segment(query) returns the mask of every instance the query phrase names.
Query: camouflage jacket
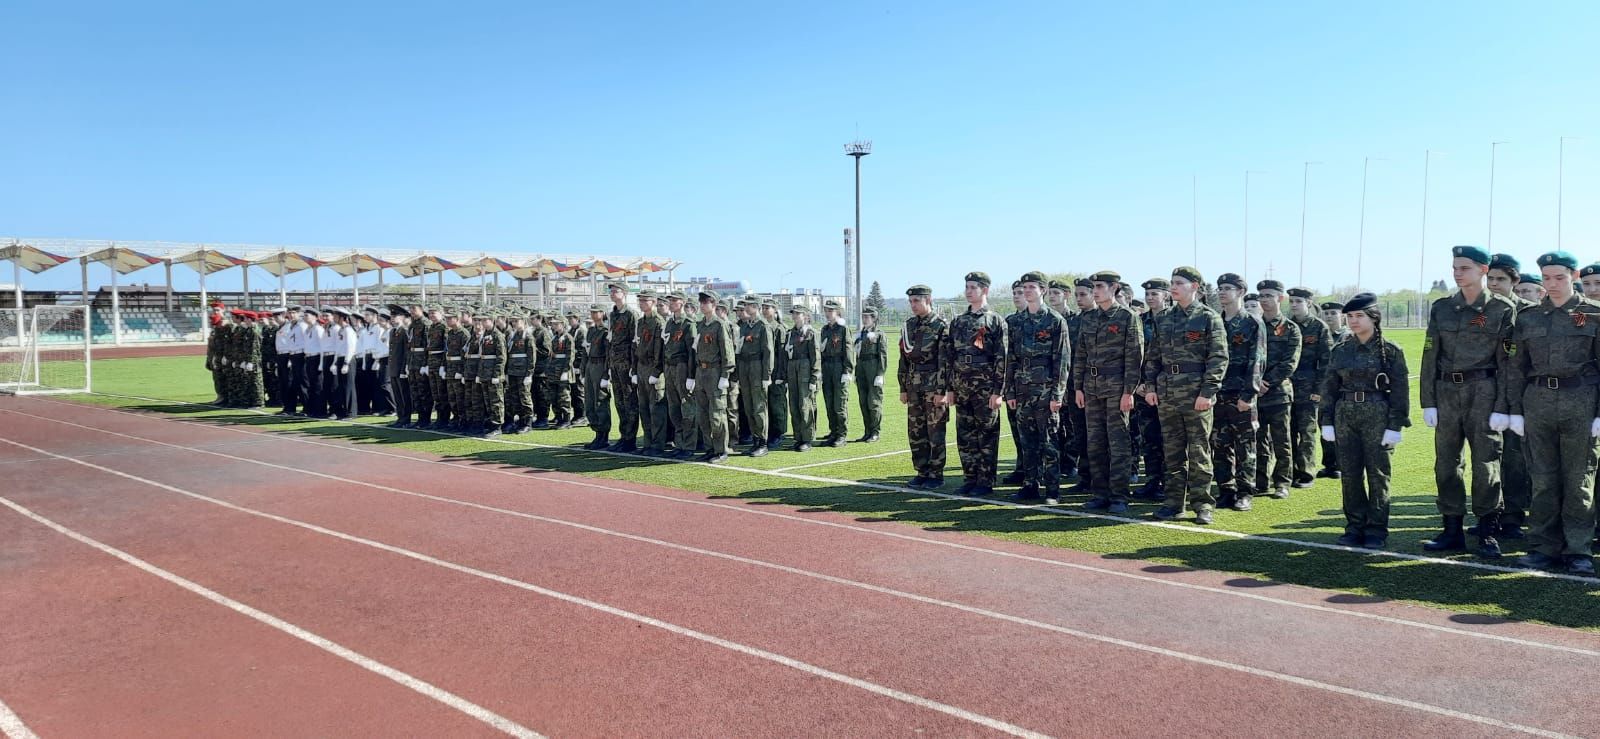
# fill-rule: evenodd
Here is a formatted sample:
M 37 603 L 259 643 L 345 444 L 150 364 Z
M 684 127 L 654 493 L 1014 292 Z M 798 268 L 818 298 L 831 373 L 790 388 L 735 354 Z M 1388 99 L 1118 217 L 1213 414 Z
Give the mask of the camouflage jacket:
M 527 328 L 513 329 L 509 332 L 505 341 L 507 352 L 507 360 L 506 371 L 508 375 L 516 377 L 526 377 L 533 373 L 533 364 L 536 359 L 536 350 L 531 334 Z
M 1072 351 L 1075 357 L 1073 377 L 1074 390 L 1083 392 L 1086 397 L 1105 398 L 1134 393 L 1140 384 L 1140 376 L 1144 350 L 1143 331 L 1139 317 L 1126 307 L 1114 302 L 1109 309 L 1096 308 L 1083 314 L 1077 341 Z
M 466 340 L 462 350 L 463 361 L 460 370 L 466 382 L 471 383 L 478 377 L 482 364 L 482 333 L 474 326 L 466 329 Z
M 951 360 L 947 323 L 936 315 L 931 314 L 926 317 L 910 316 L 902 329 L 897 377 L 902 392 L 943 394 L 949 391 L 949 371 Z
M 1291 377 L 1295 403 L 1311 402 L 1311 395 L 1320 395 L 1327 371 L 1329 358 L 1333 344 L 1332 332 L 1320 318 L 1309 314 L 1302 318 L 1291 318 L 1301 331 L 1301 347 L 1300 358 Z
M 1261 405 L 1272 407 L 1292 402 L 1294 395 L 1291 378 L 1301 359 L 1301 346 L 1302 342 L 1299 325 L 1281 313 L 1276 320 L 1262 320 L 1266 349 L 1265 362 L 1262 373 L 1263 390 L 1260 400 Z
M 442 367 L 445 360 L 447 327 L 442 320 L 437 322 L 432 322 L 427 328 L 427 337 L 426 346 L 428 357 L 427 361 L 429 366 L 435 369 Z
M 1410 426 L 1409 413 L 1410 402 L 1408 372 L 1403 352 L 1397 345 L 1377 335 L 1364 344 L 1352 335 L 1335 346 L 1330 357 L 1330 367 L 1319 406 L 1319 414 L 1324 419 L 1335 419 L 1335 406 L 1342 401 L 1356 402 L 1363 410 L 1370 403 L 1382 403 L 1386 415 L 1385 429 L 1396 430 Z
M 1160 396 L 1188 399 L 1199 397 L 1214 399 L 1220 391 L 1229 359 L 1226 329 L 1220 315 L 1213 309 L 1197 300 L 1186 309 L 1178 303 L 1161 312 L 1154 323 L 1151 342 L 1146 351 L 1143 366 L 1144 392 L 1156 392 Z
M 1547 296 L 1534 308 L 1524 310 L 1516 316 L 1506 396 L 1510 415 L 1523 415 L 1524 390 L 1534 387 L 1558 387 L 1600 380 L 1600 332 L 1600 304 L 1575 294 L 1563 305 L 1556 307 Z M 1592 415 L 1600 418 L 1600 407 L 1596 407 Z M 1599 391 L 1592 396 L 1600 399 Z
M 572 376 L 570 373 L 576 365 L 577 354 L 574 339 L 568 331 L 550 331 L 548 348 L 549 352 L 548 360 L 542 365 L 542 376 L 552 380 L 559 380 L 563 374 L 567 374 L 569 381 Z
M 608 366 L 630 372 L 633 370 L 636 333 L 636 325 L 642 316 L 638 310 L 630 308 L 614 308 L 609 315 L 607 360 Z
M 1262 376 L 1265 357 L 1265 331 L 1260 319 L 1241 309 L 1233 318 L 1222 317 L 1227 334 L 1229 357 L 1227 371 L 1223 379 L 1222 392 L 1226 394 L 1237 395 L 1240 400 L 1253 403 L 1262 388 Z
M 1421 361 L 1419 392 L 1421 408 L 1437 408 L 1436 392 L 1438 384 L 1467 382 L 1467 373 L 1486 373 L 1495 378 L 1494 412 L 1505 413 L 1508 406 L 1505 389 L 1517 308 L 1511 300 L 1484 290 L 1473 303 L 1467 303 L 1461 291 L 1437 300 L 1431 304 Z
M 609 362 L 609 330 L 603 325 L 593 325 L 586 328 L 583 344 L 583 351 L 586 363 L 592 365 L 607 366 Z
M 486 382 L 498 377 L 503 377 L 507 374 L 508 358 L 508 344 L 506 340 L 506 334 L 497 328 L 491 327 L 478 338 L 477 352 L 479 356 L 478 363 L 478 376 Z
M 813 327 L 796 325 L 789 330 L 785 345 L 785 362 L 788 373 L 787 380 L 790 384 L 806 383 L 814 386 L 820 382 L 821 359 L 818 335 Z
M 1062 402 L 1068 383 L 1068 374 L 1072 365 L 1067 323 L 1060 314 L 1043 306 L 1037 314 L 1025 310 L 1018 313 L 1007 337 L 1005 396 L 1007 400 L 1025 400 L 1035 398 Z
M 973 392 L 984 395 L 1003 395 L 1005 383 L 1005 373 L 1007 322 L 986 306 L 976 311 L 970 308 L 951 321 L 946 336 L 946 351 L 951 360 L 951 389 Z

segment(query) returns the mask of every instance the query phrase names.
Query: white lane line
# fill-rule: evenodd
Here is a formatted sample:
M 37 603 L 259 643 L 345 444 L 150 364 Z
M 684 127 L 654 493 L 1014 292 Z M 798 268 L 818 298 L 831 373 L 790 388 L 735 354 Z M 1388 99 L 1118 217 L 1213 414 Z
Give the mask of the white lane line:
M 0 702 L 0 732 L 10 739 L 38 739 L 37 735 L 33 733 L 17 715 L 4 702 Z
M 660 629 L 782 665 L 802 672 L 944 714 L 1014 736 L 1043 739 L 1044 735 L 1000 720 L 816 666 L 796 659 L 591 600 L 377 541 L 243 506 L 135 475 L 5 439 L 0 441 L 41 454 L 226 508 L 345 541 L 363 545 L 457 572 L 513 587 Z M 55 524 L 0 496 L 0 502 L 66 534 L 132 563 L 141 561 Z M 200 592 L 209 593 L 227 604 L 235 602 L 148 564 L 148 571 Z M 297 627 L 250 608 L 248 615 L 262 619 L 272 619 L 273 625 L 286 630 Z M 306 637 L 320 638 L 302 631 Z M 238 604 L 236 610 L 250 607 Z
M 1074 570 L 1294 608 L 1369 620 L 1456 635 L 1600 658 L 1600 651 L 1453 627 L 1401 618 L 1279 598 L 1236 589 L 1227 589 L 1018 553 L 870 527 L 842 523 L 751 507 L 647 492 L 582 480 L 542 477 L 541 482 L 554 483 L 687 505 L 705 506 L 742 514 L 772 517 L 803 524 L 821 526 L 992 556 Z M 189 425 L 210 430 L 220 429 L 253 436 L 264 436 L 290 442 L 373 455 L 424 464 L 503 475 L 526 482 L 525 474 L 504 469 L 452 463 L 442 459 L 428 459 L 365 448 L 361 445 L 329 443 L 295 436 L 248 430 L 230 425 L 207 424 L 161 416 L 160 421 Z M 146 438 L 15 411 L 21 415 L 161 444 L 168 443 Z M 148 415 L 117 408 L 90 406 L 53 400 L 49 402 L 122 414 L 149 421 Z
M 883 483 L 868 482 L 692 461 L 679 461 L 671 463 L 701 466 L 706 468 L 832 485 L 899 493 L 917 497 L 930 497 L 1044 512 L 1070 517 L 1158 528 L 1194 535 L 1219 537 L 1349 553 L 1369 557 L 1435 564 L 1500 573 L 1571 581 L 1589 585 L 1600 584 L 1600 576 L 1587 577 L 1555 572 L 1436 557 L 1386 550 L 1375 550 L 1290 538 L 1247 533 L 1212 527 L 1156 521 L 1040 505 L 1019 504 L 1004 500 L 958 495 Z M 407 429 L 402 431 L 363 422 L 330 420 L 326 423 L 338 423 L 398 433 L 414 433 L 464 439 L 485 443 L 609 456 L 657 464 L 667 463 L 659 458 L 636 454 L 603 450 L 581 450 L 571 446 L 525 442 L 499 437 L 490 439 L 444 431 Z M 239 411 L 209 404 L 189 403 L 137 396 L 96 393 L 107 396 Z M 317 419 L 283 419 L 287 422 L 307 422 Z M 275 414 L 254 410 L 256 415 L 271 416 Z
M 849 463 L 912 453 L 910 449 L 904 449 L 877 454 L 822 461 L 806 464 L 776 468 L 770 471 L 777 472 L 787 472 L 795 470 L 813 468 L 831 465 Z M 945 445 L 947 448 L 956 446 L 957 442 L 950 442 Z M 1002 434 L 1000 438 L 1010 438 L 1010 433 Z
M 279 618 L 221 594 L 51 520 L 1 495 L 0 504 L 54 531 L 120 560 L 146 573 L 160 578 L 213 602 L 308 643 L 358 666 L 391 680 L 480 721 L 508 735 L 532 739 L 543 736 L 491 711 L 420 679 L 368 657 Z M 104 471 L 115 472 L 108 468 L 29 447 L 7 439 L 0 439 L 6 443 L 24 447 L 47 455 Z

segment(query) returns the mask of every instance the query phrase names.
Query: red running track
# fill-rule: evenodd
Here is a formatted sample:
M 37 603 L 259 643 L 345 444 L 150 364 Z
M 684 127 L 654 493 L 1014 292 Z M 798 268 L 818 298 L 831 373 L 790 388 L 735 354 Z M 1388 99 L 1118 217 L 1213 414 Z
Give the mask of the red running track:
M 39 734 L 118 733 L 393 733 L 393 727 L 494 732 L 485 721 L 119 561 L 20 512 L 17 507 L 289 623 L 521 727 L 546 734 L 751 735 L 933 733 L 1216 735 L 1589 733 L 1587 698 L 1569 687 L 1589 683 L 1600 664 L 1600 639 L 1578 632 L 1520 624 L 1456 625 L 1442 612 L 1390 604 L 1343 603 L 1340 595 L 1301 588 L 1242 589 L 1220 573 L 1162 571 L 1135 563 L 822 513 L 713 501 L 689 493 L 509 467 L 470 465 L 235 427 L 217 427 L 25 398 L 2 416 L 0 532 L 29 555 L 0 559 L 0 584 L 49 607 L 31 611 L 8 598 L 0 615 L 29 628 L 0 635 L 0 648 L 25 660 L 0 662 L 0 701 Z

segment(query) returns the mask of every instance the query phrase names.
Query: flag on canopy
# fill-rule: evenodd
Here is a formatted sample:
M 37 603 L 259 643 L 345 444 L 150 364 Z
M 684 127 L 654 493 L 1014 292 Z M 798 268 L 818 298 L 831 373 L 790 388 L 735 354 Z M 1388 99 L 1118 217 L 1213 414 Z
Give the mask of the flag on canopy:
M 106 264 L 120 274 L 127 274 L 160 263 L 161 259 L 125 247 L 112 246 L 85 254 L 82 258 L 88 261 Z
M 259 267 L 276 276 L 280 276 L 318 267 L 324 266 L 323 262 L 309 256 L 299 253 L 286 250 L 260 257 L 252 261 L 252 265 Z
M 359 253 L 353 253 L 342 257 L 324 262 L 320 265 L 327 267 L 344 276 L 349 276 L 355 273 L 363 273 L 383 269 L 395 268 L 395 264 L 378 258 L 372 255 Z
M 617 278 L 630 276 L 636 273 L 623 266 L 616 265 L 604 260 L 596 259 L 584 264 L 581 269 L 582 275 L 592 275 L 604 278 Z
M 72 258 L 49 253 L 27 244 L 14 244 L 0 247 L 0 260 L 11 261 L 32 273 L 38 273 L 67 262 Z
M 193 251 L 170 257 L 170 261 L 174 264 L 179 264 L 187 266 L 197 271 L 201 271 L 203 263 L 206 274 L 214 273 L 234 267 L 250 264 L 248 260 L 228 255 L 214 249 L 201 248 Z
M 454 269 L 460 266 L 452 262 L 430 255 L 421 255 L 414 258 L 394 264 L 393 268 L 396 272 L 405 277 L 412 277 L 422 274 L 429 274 Z
M 484 274 L 503 272 L 511 272 L 517 269 L 517 266 L 509 262 L 493 257 L 486 256 L 479 259 L 459 265 L 452 270 L 460 277 L 474 277 Z
M 524 280 L 539 277 L 573 277 L 580 276 L 582 265 L 577 263 L 568 263 L 545 257 L 537 257 L 508 272 L 517 279 Z

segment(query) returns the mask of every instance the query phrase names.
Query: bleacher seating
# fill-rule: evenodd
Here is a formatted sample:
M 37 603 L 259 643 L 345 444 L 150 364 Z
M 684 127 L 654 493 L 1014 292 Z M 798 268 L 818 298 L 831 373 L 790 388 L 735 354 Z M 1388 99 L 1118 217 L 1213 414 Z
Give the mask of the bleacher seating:
M 165 342 L 192 341 L 200 339 L 199 324 L 204 312 L 197 307 L 168 312 L 160 308 L 148 307 L 133 307 L 122 309 L 122 343 Z M 92 312 L 92 341 L 97 344 L 114 343 L 111 308 L 97 306 Z M 182 324 L 175 325 L 174 317 Z

